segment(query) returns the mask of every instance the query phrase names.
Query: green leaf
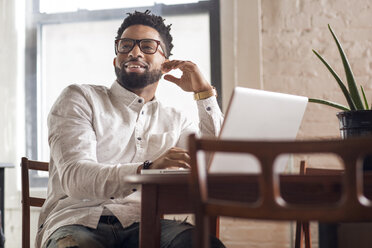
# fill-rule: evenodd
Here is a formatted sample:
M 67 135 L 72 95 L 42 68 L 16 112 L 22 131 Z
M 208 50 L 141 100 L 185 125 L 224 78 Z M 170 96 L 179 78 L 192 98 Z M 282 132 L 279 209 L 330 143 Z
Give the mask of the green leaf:
M 363 96 L 365 107 L 366 110 L 369 110 L 368 101 L 367 101 L 365 93 L 362 85 L 359 87 L 361 87 L 361 91 Z
M 353 74 L 350 66 L 342 47 L 333 31 L 329 24 L 328 23 L 328 27 L 337 45 L 340 55 L 341 56 L 345 72 L 347 81 L 350 94 L 357 109 L 363 110 L 364 108 L 362 101 L 357 88 Z
M 309 98 L 308 101 L 310 102 L 323 104 L 329 106 L 345 111 L 350 111 L 350 109 L 343 105 L 333 102 L 319 99 Z
M 331 73 L 336 80 L 344 95 L 346 99 L 351 110 L 356 110 L 356 107 L 352 98 L 346 87 L 340 78 L 337 74 L 328 63 L 324 60 L 322 56 L 318 54 L 315 50 L 312 50 L 315 54 L 323 63 Z

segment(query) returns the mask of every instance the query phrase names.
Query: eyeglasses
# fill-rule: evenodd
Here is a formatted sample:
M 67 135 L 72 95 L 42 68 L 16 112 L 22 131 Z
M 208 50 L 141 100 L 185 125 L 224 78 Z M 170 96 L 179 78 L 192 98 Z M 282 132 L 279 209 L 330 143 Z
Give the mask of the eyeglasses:
M 123 38 L 119 39 L 115 39 L 115 54 L 119 53 L 124 54 L 131 52 L 135 45 L 138 45 L 141 51 L 146 54 L 155 54 L 161 42 L 157 40 L 151 39 L 142 39 L 138 40 L 127 38 Z M 159 52 L 162 56 L 166 57 L 164 53 L 163 52 L 159 50 Z

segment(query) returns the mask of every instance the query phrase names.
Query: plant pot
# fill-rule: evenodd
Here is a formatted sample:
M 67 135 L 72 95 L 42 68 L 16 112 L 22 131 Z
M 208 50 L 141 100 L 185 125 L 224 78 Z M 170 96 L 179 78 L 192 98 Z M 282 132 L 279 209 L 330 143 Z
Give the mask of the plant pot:
M 359 110 L 355 111 L 349 111 L 341 112 L 337 113 L 337 115 L 339 122 L 341 138 L 345 139 L 346 138 L 364 136 L 372 136 L 372 110 Z M 364 170 L 372 170 L 372 155 L 370 155 L 365 157 L 363 164 Z
M 372 135 L 372 110 L 359 110 L 355 111 L 349 111 L 336 113 L 339 120 L 340 131 L 342 139 L 343 138 L 347 138 L 352 137 Z

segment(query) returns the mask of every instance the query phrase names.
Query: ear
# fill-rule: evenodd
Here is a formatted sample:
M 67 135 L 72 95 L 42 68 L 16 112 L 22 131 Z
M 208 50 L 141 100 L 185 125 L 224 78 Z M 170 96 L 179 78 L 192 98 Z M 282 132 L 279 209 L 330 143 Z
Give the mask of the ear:
M 116 66 L 116 56 L 113 60 L 113 64 L 115 68 Z
M 164 63 L 166 63 L 170 61 L 169 59 L 165 58 L 164 62 L 162 63 L 161 70 L 162 74 L 164 74 L 168 72 L 169 71 L 164 71 L 163 67 Z

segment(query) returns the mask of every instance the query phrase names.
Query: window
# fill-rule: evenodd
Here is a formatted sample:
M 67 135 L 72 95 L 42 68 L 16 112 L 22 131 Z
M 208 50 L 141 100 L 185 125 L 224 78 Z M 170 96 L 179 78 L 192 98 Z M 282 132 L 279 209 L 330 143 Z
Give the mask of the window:
M 180 59 L 191 60 L 198 64 L 204 75 L 220 92 L 221 86 L 220 66 L 219 23 L 219 14 L 218 1 L 162 1 L 172 3 L 172 5 L 167 5 L 163 3 L 151 5 L 149 1 L 140 2 L 150 6 L 134 8 L 133 1 L 120 1 L 125 2 L 126 6 L 114 6 L 118 1 L 106 1 L 105 7 L 110 9 L 100 9 L 100 4 L 93 4 L 94 1 L 63 1 L 63 6 L 58 7 L 62 1 L 34 0 L 34 6 L 40 6 L 40 11 L 34 11 L 31 15 L 32 25 L 29 25 L 26 41 L 28 47 L 26 69 L 26 115 L 27 156 L 34 159 L 49 161 L 49 150 L 47 142 L 47 123 L 46 118 L 51 107 L 63 88 L 73 83 L 82 84 L 97 84 L 110 86 L 115 79 L 112 61 L 115 55 L 113 45 L 117 30 L 126 14 L 135 10 L 143 11 L 147 9 L 164 17 L 167 23 L 172 23 L 172 33 L 174 41 L 173 59 Z M 196 105 L 192 98 L 192 93 L 184 92 L 172 83 L 162 80 L 159 85 L 157 96 L 162 102 L 185 110 L 189 117 L 196 121 L 197 113 Z M 29 182 L 34 186 L 44 186 L 47 179 L 35 174 Z M 181 75 L 177 71 L 173 75 Z M 91 40 L 88 44 L 84 41 Z
M 158 1 L 150 0 L 140 0 L 142 1 L 134 0 L 127 0 L 123 1 L 111 0 L 100 1 L 84 0 L 66 0 L 62 1 L 58 0 L 40 0 L 40 13 L 50 13 L 71 12 L 80 10 L 84 9 L 89 10 L 116 9 L 121 8 L 135 8 L 151 6 L 155 3 L 153 2 L 169 5 L 193 3 L 198 2 L 198 0 L 156 0 Z

